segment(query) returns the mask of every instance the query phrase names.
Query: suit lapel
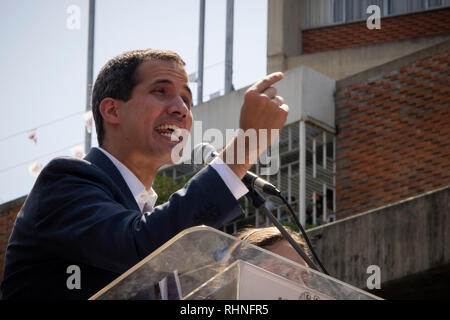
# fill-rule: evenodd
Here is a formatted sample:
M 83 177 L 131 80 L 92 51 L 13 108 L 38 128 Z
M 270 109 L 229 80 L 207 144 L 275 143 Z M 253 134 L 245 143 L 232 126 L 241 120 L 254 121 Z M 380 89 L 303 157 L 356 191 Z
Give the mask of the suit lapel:
M 125 197 L 127 203 L 125 205 L 130 209 L 136 210 L 140 211 L 139 207 L 132 193 L 124 179 L 119 171 L 116 167 L 104 153 L 100 150 L 96 148 L 91 148 L 85 159 L 98 167 L 104 171 L 113 181 L 120 190 L 122 195 Z

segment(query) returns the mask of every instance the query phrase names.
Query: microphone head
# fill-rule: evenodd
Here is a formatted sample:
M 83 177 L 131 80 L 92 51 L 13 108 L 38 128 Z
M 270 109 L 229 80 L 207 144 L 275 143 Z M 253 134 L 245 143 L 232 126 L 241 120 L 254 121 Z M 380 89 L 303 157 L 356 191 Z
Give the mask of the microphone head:
M 191 154 L 191 158 L 197 170 L 203 167 L 212 161 L 218 154 L 216 151 L 215 147 L 208 143 L 200 143 L 194 147 Z

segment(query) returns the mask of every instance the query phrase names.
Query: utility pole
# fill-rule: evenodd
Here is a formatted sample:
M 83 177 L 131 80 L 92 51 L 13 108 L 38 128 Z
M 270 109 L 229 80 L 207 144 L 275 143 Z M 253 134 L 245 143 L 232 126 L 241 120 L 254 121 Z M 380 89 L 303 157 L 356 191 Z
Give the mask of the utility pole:
M 200 0 L 199 24 L 199 37 L 198 60 L 198 70 L 197 75 L 198 73 L 197 82 L 197 105 L 203 103 L 203 81 L 204 59 L 204 40 L 205 18 L 205 0 Z
M 227 0 L 226 17 L 226 41 L 225 64 L 225 94 L 231 92 L 233 88 L 232 86 L 233 66 L 233 46 L 234 12 L 234 0 Z
M 94 38 L 95 16 L 95 0 L 89 0 L 89 11 L 88 34 L 88 49 L 87 80 L 86 105 L 86 112 L 91 111 L 91 99 L 93 84 L 93 68 L 94 46 Z M 86 127 L 85 132 L 85 153 L 88 153 L 91 147 L 91 134 Z

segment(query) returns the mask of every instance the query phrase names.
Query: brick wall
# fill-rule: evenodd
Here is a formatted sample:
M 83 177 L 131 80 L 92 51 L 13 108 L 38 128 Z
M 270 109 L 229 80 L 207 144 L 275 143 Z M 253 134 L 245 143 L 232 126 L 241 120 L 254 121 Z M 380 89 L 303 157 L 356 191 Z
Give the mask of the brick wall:
M 370 45 L 374 44 L 441 34 L 450 33 L 450 8 L 442 9 L 386 18 L 381 20 L 381 29 L 367 30 L 366 21 L 308 30 L 302 31 L 302 42 L 303 54 L 315 53 L 317 52 L 342 49 L 346 48 Z
M 5 259 L 5 254 L 9 238 L 17 215 L 25 199 L 25 197 L 20 198 L 4 204 L 0 206 L 0 283 L 3 278 L 4 265 Z
M 450 64 L 449 50 L 429 58 L 421 60 L 374 79 L 369 82 L 364 82 L 337 89 L 336 96 L 336 122 L 338 130 L 336 150 L 337 171 L 336 184 L 338 218 L 340 218 L 396 202 L 431 190 L 450 185 Z

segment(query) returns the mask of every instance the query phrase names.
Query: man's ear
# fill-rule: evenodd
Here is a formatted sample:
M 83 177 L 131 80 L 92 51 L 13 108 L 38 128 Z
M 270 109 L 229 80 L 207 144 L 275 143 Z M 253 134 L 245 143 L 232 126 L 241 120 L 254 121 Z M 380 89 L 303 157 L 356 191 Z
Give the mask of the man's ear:
M 105 123 L 112 124 L 116 124 L 120 123 L 118 114 L 119 101 L 115 99 L 111 98 L 104 98 L 101 102 L 99 106 L 99 110 L 102 116 Z

